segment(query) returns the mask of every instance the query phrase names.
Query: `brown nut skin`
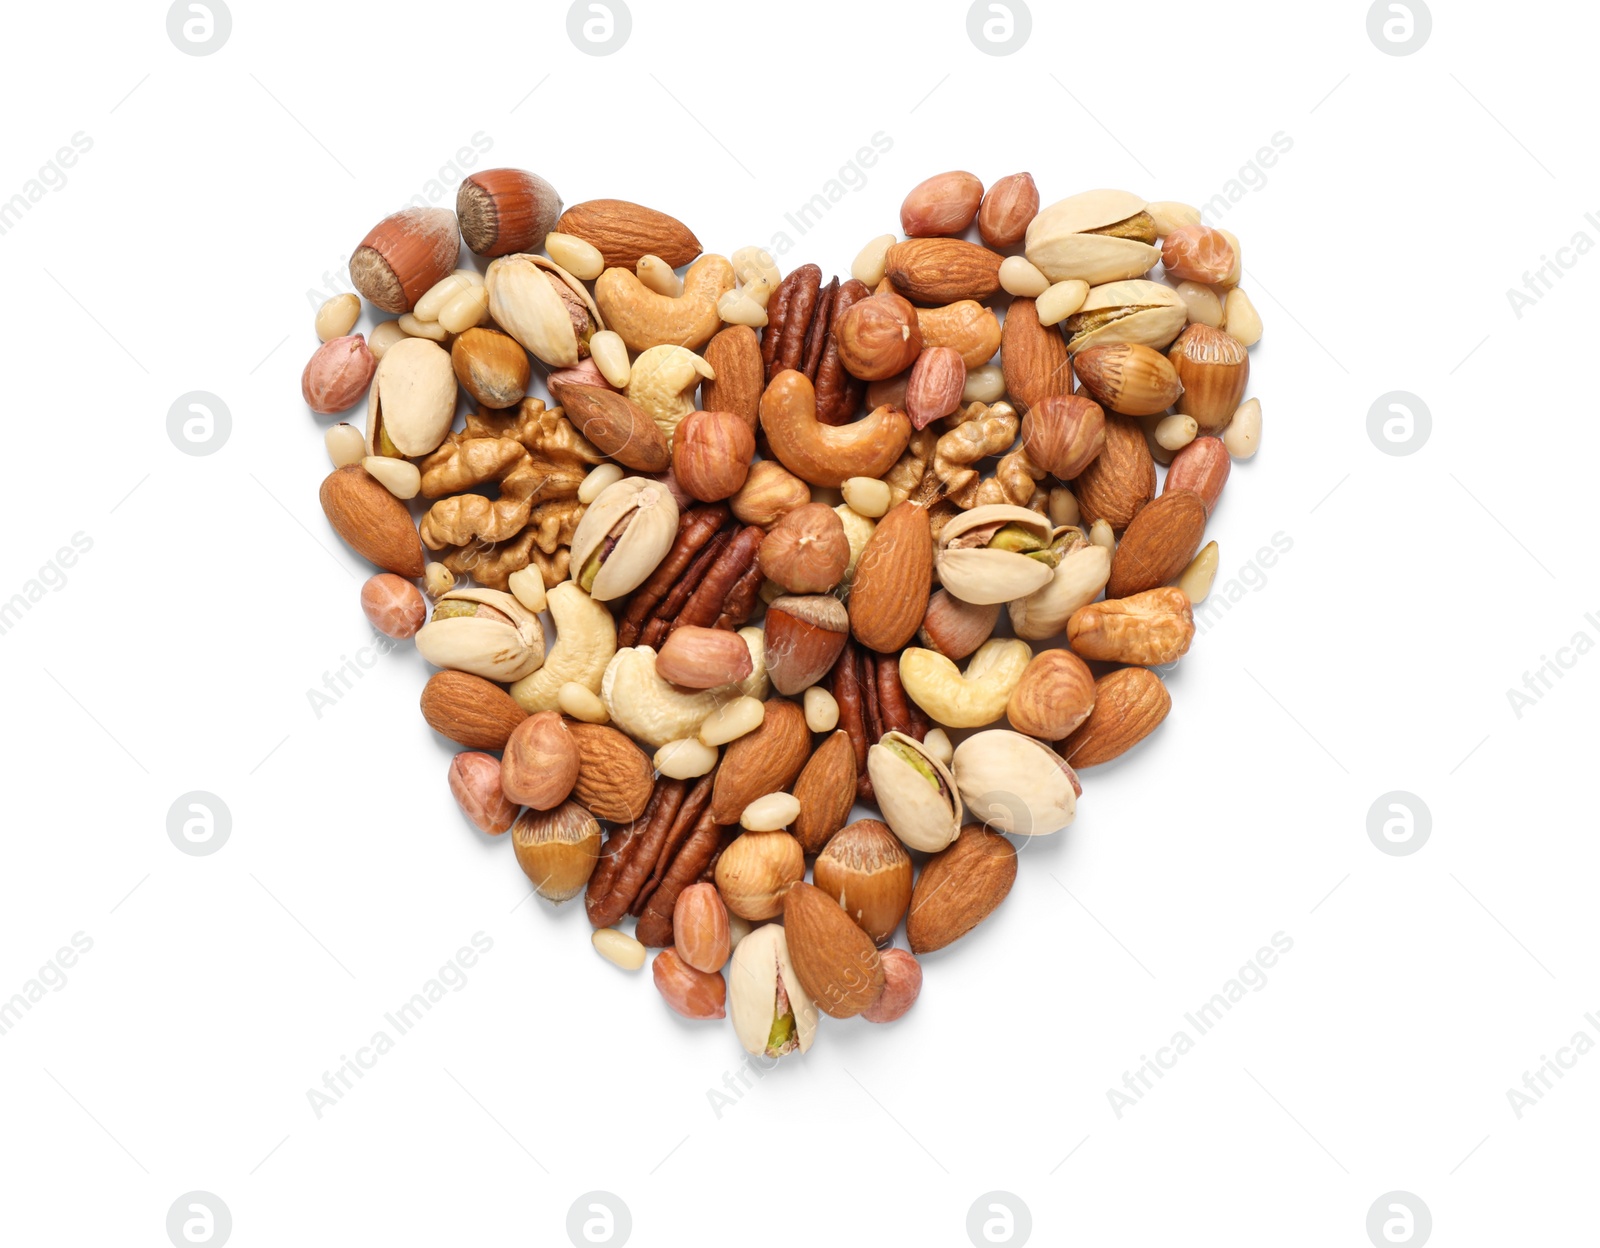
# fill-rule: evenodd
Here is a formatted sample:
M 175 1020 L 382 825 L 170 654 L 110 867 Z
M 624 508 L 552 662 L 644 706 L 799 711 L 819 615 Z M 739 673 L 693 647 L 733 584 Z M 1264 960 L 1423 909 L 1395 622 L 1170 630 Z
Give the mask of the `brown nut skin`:
M 652 964 L 652 974 L 655 985 L 665 1001 L 675 1012 L 688 1019 L 698 1021 L 722 1019 L 726 1014 L 726 983 L 721 973 L 709 973 L 698 970 L 686 963 L 674 949 L 666 949 L 657 955 Z
M 1142 428 L 1136 419 L 1113 415 L 1106 418 L 1104 448 L 1073 481 L 1072 491 L 1079 503 L 1082 522 L 1086 528 L 1103 517 L 1116 533 L 1123 531 L 1139 511 L 1155 497 L 1156 477 L 1154 461 Z
M 1196 438 L 1176 453 L 1169 467 L 1163 486 L 1163 494 L 1180 489 L 1192 490 L 1201 498 L 1208 516 L 1214 511 L 1231 470 L 1231 457 L 1220 437 L 1202 436 Z
M 419 298 L 456 268 L 461 240 L 456 214 L 447 208 L 413 207 L 396 212 L 375 225 L 351 256 L 349 271 L 354 286 L 367 300 L 384 311 L 397 314 L 411 311 Z
M 362 610 L 373 627 L 386 636 L 397 639 L 412 638 L 426 621 L 426 604 L 420 592 L 412 582 L 392 573 L 379 573 L 370 578 L 363 586 L 360 597 Z
M 1040 195 L 1031 174 L 1025 172 L 1005 176 L 995 182 L 984 195 L 978 215 L 978 224 L 981 237 L 990 248 L 999 249 L 1015 246 L 1023 241 L 1028 225 L 1037 214 L 1040 206 Z
M 1177 403 L 1177 412 L 1194 417 L 1204 433 L 1217 433 L 1227 426 L 1239 406 L 1250 375 L 1248 350 L 1237 339 L 1221 330 L 1197 323 L 1188 326 L 1168 348 L 1168 357 L 1182 384 L 1184 390 Z
M 462 332 L 451 346 L 450 352 L 453 371 L 461 387 L 484 408 L 503 409 L 514 407 L 525 397 L 531 375 L 530 358 L 525 348 L 508 335 L 492 329 L 473 327 Z
M 892 1023 L 905 1015 L 915 1003 L 920 994 L 923 978 L 921 965 L 911 953 L 897 948 L 882 951 L 880 957 L 885 976 L 885 986 L 882 994 L 875 1004 L 862 1012 L 861 1017 L 872 1023 Z
M 1125 415 L 1146 416 L 1161 413 L 1177 401 L 1184 388 L 1175 365 L 1158 351 L 1140 344 L 1116 343 L 1080 350 L 1073 358 L 1073 368 L 1083 388 L 1108 409 Z
M 741 637 L 732 630 L 685 626 L 673 631 L 662 644 L 656 658 L 655 673 L 671 683 L 687 689 L 712 689 L 746 679 L 754 670 L 749 648 Z
M 802 596 L 784 595 L 770 603 L 763 621 L 766 670 L 775 690 L 786 697 L 801 693 L 822 678 L 833 666 L 849 637 L 849 618 L 844 606 L 834 596 L 820 594 Z M 656 670 L 661 670 L 659 657 Z M 680 629 L 673 637 L 687 630 Z
M 558 194 L 548 181 L 530 172 L 509 168 L 478 171 L 463 180 L 458 190 L 456 206 L 462 235 L 473 253 L 487 258 L 540 249 L 561 213 L 562 204 Z
M 443 669 L 430 677 L 421 695 L 421 707 L 424 718 L 433 730 L 471 750 L 493 751 L 503 749 L 512 732 L 527 716 L 527 712 L 499 685 L 472 674 Z
M 1046 396 L 1029 408 L 1022 421 L 1022 438 L 1029 457 L 1034 463 L 1061 480 L 1068 480 L 1081 474 L 1104 448 L 1106 439 L 1105 412 L 1098 403 L 1082 394 Z
M 900 209 L 900 220 L 903 232 L 909 237 L 925 237 L 959 235 L 967 229 L 978 212 L 984 193 L 982 181 L 970 172 L 952 171 L 935 175 L 918 184 L 906 197 Z
M 751 466 L 744 485 L 728 500 L 731 511 L 742 523 L 770 529 L 787 512 L 810 501 L 810 487 L 776 460 L 761 460 Z
M 911 903 L 914 865 L 904 845 L 887 825 L 877 820 L 864 818 L 839 830 L 828 842 L 814 864 L 813 878 L 817 887 L 837 901 L 855 923 L 880 947 L 888 943 Z
M 911 437 L 911 425 L 904 412 L 884 406 L 869 415 L 844 426 L 823 426 L 817 418 L 815 390 L 805 374 L 791 369 L 779 373 L 764 391 L 760 406 L 761 425 L 774 456 L 796 476 L 812 485 L 837 488 L 853 476 L 881 478 L 896 463 Z
M 702 401 L 707 410 L 729 411 L 743 419 L 754 432 L 758 422 L 759 401 L 765 384 L 765 376 L 760 339 L 753 327 L 730 324 L 714 335 L 702 354 L 705 361 L 715 373 L 715 378 L 703 380 L 701 386 Z
M 883 293 L 860 300 L 848 309 L 835 327 L 840 362 L 851 375 L 866 381 L 888 378 L 911 367 L 924 347 L 922 333 L 915 308 L 904 298 L 894 293 Z
M 790 593 L 803 595 L 823 593 L 837 586 L 849 564 L 850 546 L 839 515 L 824 503 L 807 503 L 786 513 L 762 540 L 758 558 L 763 574 Z
M 904 408 L 914 428 L 920 430 L 937 420 L 950 415 L 959 408 L 966 381 L 966 367 L 959 352 L 951 347 L 924 347 L 909 373 L 904 401 Z
M 1066 342 L 1056 327 L 1044 327 L 1039 320 L 1034 299 L 1019 297 L 1012 300 L 1002 327 L 1001 364 L 1007 392 L 1016 409 L 1024 412 L 1051 395 L 1067 395 L 1073 392 L 1074 379 Z
M 754 430 L 737 414 L 719 411 L 694 411 L 684 418 L 675 434 L 672 450 L 672 471 L 677 482 L 690 497 L 701 502 L 715 502 L 734 496 L 745 484 L 756 449 Z
M 1141 667 L 1127 667 L 1112 672 L 1096 681 L 1094 707 L 1087 719 L 1056 748 L 1076 770 L 1112 761 L 1149 736 L 1167 716 L 1171 707 L 1170 695 L 1157 673 Z
M 798 841 L 786 831 L 744 832 L 730 843 L 717 861 L 714 874 L 715 886 L 730 912 L 752 922 L 774 918 L 783 910 L 785 893 L 805 875 L 804 853 Z
M 672 927 L 676 952 L 683 961 L 696 970 L 709 974 L 721 971 L 731 954 L 731 936 L 728 911 L 714 884 L 702 881 L 692 885 L 680 893 L 674 906 Z
M 1008 721 L 1016 731 L 1046 741 L 1056 741 L 1065 738 L 1089 716 L 1094 705 L 1095 680 L 1086 663 L 1069 650 L 1059 648 L 1041 652 L 1030 661 L 1008 702 L 1006 713 Z
M 1003 604 L 968 604 L 941 587 L 929 600 L 918 638 L 923 646 L 958 662 L 976 651 L 993 633 Z
M 933 568 L 933 537 L 927 509 L 909 500 L 893 508 L 880 520 L 860 557 L 852 584 L 848 608 L 853 634 L 862 645 L 882 653 L 892 653 L 908 643 L 915 635 L 923 621 L 930 594 Z
M 561 715 L 554 711 L 537 712 L 517 725 L 507 741 L 502 758 L 501 787 L 508 800 L 542 811 L 549 810 L 566 801 L 576 781 L 580 762 L 577 746 Z
M 481 831 L 490 835 L 501 835 L 511 828 L 518 815 L 518 807 L 504 797 L 501 787 L 501 761 L 489 753 L 464 750 L 453 757 L 448 774 L 448 781 L 452 794 L 466 817 Z
M 785 933 L 796 975 L 819 1009 L 833 1018 L 849 1018 L 872 1006 L 883 993 L 884 979 L 881 957 L 870 937 L 862 931 L 833 899 L 813 885 L 798 881 L 788 890 L 783 903 Z
M 1203 541 L 1207 513 L 1203 502 L 1193 490 L 1169 488 L 1159 497 L 1143 508 L 1129 525 L 1115 551 L 1105 592 L 1108 599 L 1119 599 L 1163 586 L 1177 579 L 1197 553 Z
M 575 802 L 565 802 L 548 811 L 525 810 L 516 821 L 511 833 L 516 860 L 541 897 L 559 904 L 572 899 L 584 891 L 598 861 L 602 840 L 600 826 L 595 818 Z
M 929 859 L 916 883 L 907 922 L 907 937 L 913 953 L 923 954 L 946 947 L 972 930 L 992 913 L 1007 896 L 1017 876 L 1017 854 L 1008 838 L 979 824 L 967 824 L 952 844 Z
M 1181 226 L 1164 237 L 1162 244 L 1162 262 L 1167 276 L 1176 281 L 1193 281 L 1209 285 L 1223 284 L 1232 272 L 1235 262 L 1235 251 L 1221 231 L 1201 224 Z
M 311 356 L 302 374 L 302 394 L 307 405 L 317 414 L 335 414 L 351 408 L 366 394 L 378 364 L 362 334 L 351 334 L 324 342 Z

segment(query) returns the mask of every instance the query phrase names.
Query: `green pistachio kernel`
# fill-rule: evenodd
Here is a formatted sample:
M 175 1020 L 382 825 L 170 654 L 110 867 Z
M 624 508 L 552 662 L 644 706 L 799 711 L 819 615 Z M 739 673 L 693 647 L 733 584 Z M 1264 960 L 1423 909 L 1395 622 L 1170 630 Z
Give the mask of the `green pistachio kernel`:
M 437 603 L 434 609 L 432 617 L 434 621 L 454 618 L 471 617 L 476 615 L 480 605 L 473 601 L 462 599 L 444 599 Z
M 790 1041 L 794 1034 L 795 1024 L 794 1014 L 790 1012 L 774 1019 L 767 1042 L 767 1055 L 776 1056 Z
M 591 592 L 595 581 L 601 568 L 603 560 L 599 548 L 585 563 L 578 581 L 580 587 L 586 592 Z
M 1028 553 L 1040 550 L 1045 544 L 1036 533 L 1017 523 L 1008 523 L 999 529 L 988 544 L 989 549 L 1008 551 L 1018 553 Z
M 894 754 L 909 764 L 933 787 L 938 790 L 941 786 L 940 781 L 931 764 L 923 755 L 905 743 L 898 741 L 885 742 L 886 747 Z

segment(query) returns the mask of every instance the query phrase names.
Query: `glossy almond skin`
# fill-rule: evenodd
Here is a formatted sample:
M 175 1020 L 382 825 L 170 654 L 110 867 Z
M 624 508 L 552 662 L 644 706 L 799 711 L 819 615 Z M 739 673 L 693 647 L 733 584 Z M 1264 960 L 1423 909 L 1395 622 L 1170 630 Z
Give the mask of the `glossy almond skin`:
M 1080 769 L 1112 761 L 1150 735 L 1166 717 L 1171 707 L 1170 695 L 1156 672 L 1140 667 L 1128 667 L 1110 673 L 1096 682 L 1094 707 L 1087 719 L 1057 748 L 1074 768 Z
M 728 911 L 713 883 L 697 883 L 682 891 L 674 907 L 673 918 L 674 947 L 679 957 L 693 969 L 710 974 L 721 971 L 731 953 L 731 938 Z
M 1048 396 L 1072 394 L 1074 381 L 1066 342 L 1056 327 L 1044 327 L 1039 321 L 1035 300 L 1021 297 L 1013 299 L 1002 326 L 1001 363 L 1008 395 L 1018 411 L 1025 412 Z
M 670 1007 L 681 1016 L 696 1021 L 723 1019 L 726 1011 L 726 984 L 722 974 L 700 971 L 691 966 L 672 948 L 658 954 L 652 964 L 652 973 L 656 988 Z
M 417 529 L 405 504 L 355 462 L 334 470 L 323 482 L 319 497 L 330 526 L 355 552 L 382 569 L 411 579 L 420 578 L 427 561 Z
M 464 672 L 445 670 L 434 673 L 425 686 L 421 698 L 423 717 L 434 730 L 471 750 L 491 751 L 503 749 L 514 728 L 528 716 L 500 685 Z
M 891 509 L 879 522 L 858 562 L 848 605 L 852 631 L 860 643 L 882 653 L 895 653 L 915 636 L 925 614 L 930 594 L 934 555 L 932 534 L 927 511 L 908 500 Z
M 982 181 L 967 171 L 952 171 L 935 175 L 918 184 L 906 197 L 901 206 L 900 215 L 902 230 L 908 237 L 928 237 L 963 234 L 977 214 L 984 195 Z
M 1017 876 L 1016 850 L 1007 838 L 976 823 L 964 826 L 956 840 L 926 863 L 916 885 L 907 921 L 907 935 L 913 953 L 921 954 L 944 948 L 972 930 L 997 908 L 1008 894 Z
M 1155 465 L 1146 437 L 1137 421 L 1126 417 L 1111 415 L 1106 417 L 1105 444 L 1101 451 L 1073 481 L 1073 492 L 1079 502 L 1081 517 L 1085 528 L 1103 517 L 1116 533 L 1123 531 L 1143 507 L 1155 497 L 1156 481 Z
M 517 725 L 507 742 L 502 759 L 502 789 L 508 799 L 540 811 L 549 810 L 561 804 L 571 792 L 579 771 L 579 756 L 575 740 L 558 712 L 544 711 L 531 716 Z
M 726 746 L 715 778 L 710 815 L 719 825 L 730 826 L 737 823 L 744 808 L 759 797 L 789 789 L 811 755 L 811 735 L 800 705 L 778 697 L 767 701 L 762 724 Z

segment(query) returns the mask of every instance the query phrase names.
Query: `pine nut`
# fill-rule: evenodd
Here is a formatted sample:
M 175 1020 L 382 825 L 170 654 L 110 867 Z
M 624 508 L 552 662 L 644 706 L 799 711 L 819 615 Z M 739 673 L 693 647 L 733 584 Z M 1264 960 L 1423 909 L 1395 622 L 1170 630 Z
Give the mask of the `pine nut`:
M 1094 521 L 1088 534 L 1088 539 L 1091 543 L 1101 546 L 1114 554 L 1116 547 L 1116 539 L 1111 525 L 1103 517 Z
M 1218 231 L 1226 238 L 1234 252 L 1234 264 L 1229 274 L 1223 281 L 1216 284 L 1219 289 L 1231 289 L 1237 286 L 1241 278 L 1242 272 L 1242 248 L 1238 237 L 1231 231 L 1218 227 Z
M 1236 412 L 1222 435 L 1223 442 L 1230 455 L 1237 459 L 1247 459 L 1253 456 L 1259 448 L 1261 432 L 1261 408 L 1259 399 L 1253 398 L 1245 401 Z
M 851 266 L 851 276 L 870 288 L 875 288 L 883 280 L 886 270 L 886 255 L 889 248 L 898 241 L 894 234 L 886 234 L 874 238 L 861 249 Z
M 558 691 L 557 697 L 559 710 L 571 717 L 588 723 L 603 724 L 609 722 L 609 715 L 603 702 L 597 694 L 581 683 L 569 681 L 563 684 Z
M 397 323 L 406 336 L 425 338 L 438 343 L 444 343 L 449 336 L 447 331 L 435 321 L 423 321 L 416 317 L 414 313 L 406 313 L 401 316 Z
M 547 605 L 547 597 L 542 574 L 537 567 L 531 565 L 512 573 L 508 579 L 508 586 L 513 595 L 523 607 L 536 613 L 544 611 Z
M 945 731 L 936 727 L 928 731 L 922 744 L 926 752 L 937 761 L 944 765 L 948 766 L 953 757 L 954 747 Z
M 631 373 L 631 365 L 624 340 L 615 331 L 605 330 L 594 334 L 589 343 L 591 357 L 608 383 L 620 391 L 627 386 Z
M 420 297 L 412 310 L 418 321 L 429 322 L 438 321 L 444 308 L 459 295 L 475 286 L 484 287 L 483 276 L 473 269 L 460 269 L 443 278 Z
M 757 328 L 765 327 L 768 323 L 766 307 L 751 294 L 752 287 L 742 287 L 736 290 L 727 291 L 718 298 L 717 307 L 720 319 L 727 324 L 741 325 Z
M 421 487 L 421 474 L 416 465 L 407 460 L 380 456 L 367 456 L 362 461 L 363 468 L 397 498 L 407 500 L 416 497 Z
M 325 442 L 330 460 L 335 468 L 359 462 L 365 457 L 365 439 L 361 431 L 350 424 L 342 422 L 329 427 L 325 434 Z
M 1178 201 L 1160 201 L 1146 205 L 1145 212 L 1149 214 L 1155 223 L 1158 236 L 1164 237 L 1182 227 L 1201 223 L 1201 215 L 1198 209 Z
M 1213 540 L 1200 551 L 1180 576 L 1178 586 L 1190 600 L 1191 604 L 1197 604 L 1207 597 L 1213 585 L 1219 565 L 1219 550 L 1217 542 Z
M 1058 486 L 1051 489 L 1048 506 L 1049 516 L 1053 527 L 1075 526 L 1079 524 L 1081 516 L 1078 500 L 1067 487 Z
M 598 466 L 591 470 L 580 484 L 577 495 L 578 501 L 586 505 L 593 502 L 603 491 L 623 478 L 624 474 L 623 470 L 618 464 L 607 463 Z
M 1210 287 L 1194 281 L 1182 281 L 1176 288 L 1176 292 L 1185 304 L 1189 323 L 1202 324 L 1212 328 L 1222 327 L 1223 314 L 1222 303 L 1215 291 Z
M 674 299 L 681 297 L 683 290 L 683 282 L 681 277 L 659 257 L 652 255 L 645 255 L 640 258 L 636 267 L 637 276 L 646 287 L 658 294 Z
M 1198 423 L 1192 416 L 1174 414 L 1162 418 L 1155 427 L 1154 436 L 1158 444 L 1164 449 L 1170 452 L 1175 452 L 1193 441 L 1198 432 Z
M 486 286 L 478 285 L 461 292 L 446 304 L 439 314 L 438 324 L 451 334 L 457 334 L 482 323 L 488 319 L 489 294 Z
M 733 699 L 716 710 L 702 723 L 698 733 L 698 739 L 707 746 L 720 746 L 745 735 L 761 725 L 764 719 L 765 707 L 763 701 L 751 696 L 742 696 Z
M 1229 293 L 1224 307 L 1221 328 L 1247 347 L 1255 345 L 1261 338 L 1263 330 L 1261 319 L 1251 299 L 1242 289 L 1236 287 Z
M 587 281 L 597 279 L 604 271 L 606 266 L 601 252 L 589 242 L 572 235 L 556 232 L 546 235 L 544 246 L 547 254 L 553 262 L 576 278 Z
M 747 831 L 760 832 L 779 831 L 788 827 L 800 814 L 801 804 L 793 794 L 779 792 L 766 795 L 756 799 L 747 806 L 740 815 L 740 823 Z
M 716 763 L 718 756 L 717 750 L 693 738 L 684 738 L 669 742 L 658 749 L 653 758 L 655 769 L 663 775 L 673 779 L 692 779 L 707 774 Z
M 999 400 L 1005 392 L 1005 383 L 1002 369 L 999 365 L 986 364 L 977 368 L 968 370 L 962 396 L 963 403 L 979 402 L 991 404 Z
M 815 733 L 825 733 L 833 731 L 837 727 L 840 711 L 836 700 L 829 690 L 821 686 L 813 686 L 805 690 L 803 697 L 803 708 L 808 728 Z
M 380 361 L 389 347 L 407 336 L 397 321 L 385 321 L 376 326 L 368 336 L 368 347 L 374 357 Z
M 320 341 L 324 342 L 350 334 L 360 317 L 361 309 L 360 299 L 355 294 L 345 293 L 324 302 L 318 310 L 315 319 L 315 329 Z
M 1056 283 L 1045 290 L 1036 301 L 1035 310 L 1041 325 L 1048 326 L 1057 324 L 1080 309 L 1088 297 L 1089 287 L 1087 282 L 1076 278 Z
M 591 939 L 594 948 L 608 961 L 623 970 L 636 971 L 643 967 L 647 955 L 645 946 L 634 938 L 614 928 L 602 928 L 593 933 Z
M 1003 261 L 999 270 L 999 279 L 1001 286 L 1006 292 L 1015 296 L 1036 298 L 1044 293 L 1051 285 L 1047 276 L 1023 256 L 1010 256 Z
M 842 488 L 843 499 L 856 513 L 871 519 L 881 518 L 889 509 L 891 502 L 891 490 L 886 482 L 875 478 L 851 477 L 844 482 Z
M 436 599 L 454 587 L 456 578 L 447 566 L 438 562 L 430 562 L 424 568 L 424 587 L 428 597 Z

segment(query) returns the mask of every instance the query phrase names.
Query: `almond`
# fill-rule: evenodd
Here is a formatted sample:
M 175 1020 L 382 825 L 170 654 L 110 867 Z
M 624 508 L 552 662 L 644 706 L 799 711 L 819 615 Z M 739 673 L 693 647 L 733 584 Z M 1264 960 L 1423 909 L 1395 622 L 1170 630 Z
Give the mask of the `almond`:
M 1017 409 L 1024 413 L 1047 397 L 1071 395 L 1074 382 L 1066 341 L 1057 330 L 1040 324 L 1034 299 L 1018 297 L 1012 300 L 1002 327 L 1001 364 L 1007 392 Z
M 766 702 L 763 722 L 755 729 L 727 745 L 715 779 L 710 809 L 713 821 L 724 826 L 736 824 L 745 808 L 757 798 L 786 790 L 802 770 L 811 752 L 811 738 L 802 709 L 795 703 L 776 698 Z
M 856 796 L 857 769 L 854 748 L 847 731 L 840 729 L 832 733 L 814 753 L 794 784 L 793 793 L 802 808 L 789 829 L 807 854 L 817 854 L 846 823 Z
M 1073 481 L 1073 492 L 1079 503 L 1081 517 L 1085 527 L 1103 517 L 1117 533 L 1123 531 L 1143 507 L 1155 497 L 1156 477 L 1154 461 L 1142 429 L 1135 419 L 1108 414 L 1105 423 L 1105 443 L 1101 451 Z
M 783 696 L 800 693 L 818 681 L 833 667 L 849 636 L 849 616 L 842 603 L 830 595 L 782 596 L 771 603 L 764 618 L 765 664 L 774 688 Z
M 966 367 L 959 352 L 948 346 L 925 347 L 911 369 L 907 385 L 905 410 L 914 428 L 918 430 L 953 413 L 960 404 L 966 381 Z
M 322 483 L 319 496 L 326 517 L 337 534 L 357 553 L 382 569 L 409 578 L 421 577 L 426 560 L 420 539 L 407 507 L 359 464 L 348 464 L 333 471 Z
M 976 823 L 963 827 L 956 840 L 929 860 L 916 883 L 907 920 L 907 934 L 912 953 L 923 954 L 944 948 L 973 929 L 993 912 L 1009 893 L 1017 873 L 1016 850 L 1007 838 Z
M 565 721 L 577 747 L 580 768 L 570 796 L 597 818 L 617 823 L 631 822 L 643 814 L 654 788 L 654 774 L 650 758 L 622 732 L 609 726 L 569 719 Z
M 745 421 L 755 431 L 758 421 L 759 401 L 765 385 L 760 342 L 756 331 L 749 326 L 736 325 L 723 328 L 707 344 L 702 356 L 714 373 L 714 379 L 703 380 L 701 387 L 701 403 L 705 410 L 731 412 Z
M 1094 706 L 1088 717 L 1058 748 L 1073 767 L 1079 769 L 1110 761 L 1142 741 L 1166 718 L 1171 706 L 1170 696 L 1158 674 L 1143 667 L 1128 667 L 1110 673 L 1096 681 Z
M 475 675 L 451 670 L 435 672 L 425 686 L 421 698 L 421 709 L 426 722 L 440 734 L 472 750 L 499 750 L 504 748 L 514 729 L 527 717 L 527 713 L 499 685 Z
M 1129 525 L 1115 551 L 1105 593 L 1108 598 L 1119 599 L 1165 585 L 1180 575 L 1201 547 L 1206 521 L 1206 508 L 1200 496 L 1191 489 L 1168 490 L 1143 508 Z
M 871 939 L 834 900 L 813 885 L 798 881 L 789 890 L 784 900 L 784 927 L 791 958 L 802 986 L 825 1014 L 839 1019 L 852 1017 L 871 1007 L 883 992 L 885 977 L 878 950 Z
M 666 441 L 655 421 L 640 407 L 626 396 L 603 386 L 586 385 L 558 379 L 553 373 L 549 379 L 551 393 L 580 433 L 604 454 L 639 472 L 652 473 L 665 472 L 671 461 Z
M 848 613 L 855 638 L 870 649 L 893 654 L 914 637 L 926 613 L 931 587 L 933 560 L 933 541 L 927 510 L 908 500 L 891 509 L 878 523 L 859 560 L 851 587 Z
M 1200 496 L 1208 515 L 1214 510 L 1231 470 L 1231 457 L 1223 441 L 1216 437 L 1200 436 L 1178 451 L 1168 469 L 1163 487 L 1163 494 L 1184 488 L 1192 490 Z
M 557 223 L 555 230 L 584 240 L 600 250 L 607 266 L 634 270 L 642 256 L 654 254 L 674 269 L 688 264 L 701 254 L 702 249 L 698 239 L 683 223 L 664 213 L 627 201 L 612 199 L 598 199 L 577 204 L 566 210 Z
M 914 238 L 890 247 L 886 255 L 886 275 L 896 289 L 907 298 L 929 303 L 947 303 L 964 299 L 984 300 L 1000 290 L 999 269 L 1004 257 L 985 247 L 956 238 Z
M 748 645 L 737 633 L 727 630 L 685 625 L 671 633 L 663 643 L 656 657 L 655 670 L 663 679 L 687 689 L 710 689 L 745 680 L 754 669 Z

